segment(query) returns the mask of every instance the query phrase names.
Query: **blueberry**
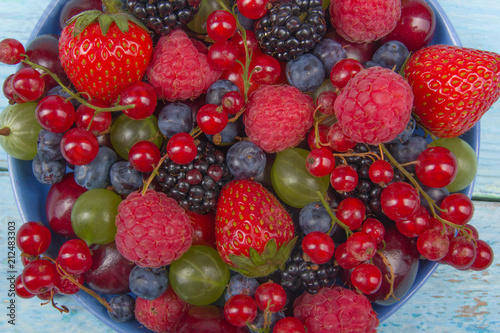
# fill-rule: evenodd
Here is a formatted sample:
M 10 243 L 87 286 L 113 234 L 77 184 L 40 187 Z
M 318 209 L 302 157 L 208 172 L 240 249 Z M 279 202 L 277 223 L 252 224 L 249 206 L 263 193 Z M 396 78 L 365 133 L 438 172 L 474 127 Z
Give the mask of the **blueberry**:
M 130 271 L 129 278 L 129 286 L 131 291 L 139 297 L 148 300 L 154 300 L 163 294 L 166 290 L 168 286 L 168 273 L 166 268 L 155 269 L 145 268 L 137 266 Z
M 117 162 L 117 154 L 111 149 L 105 146 L 101 146 L 96 157 L 90 163 L 83 165 L 78 165 L 74 167 L 74 176 L 76 183 L 88 189 L 106 188 L 110 183 L 109 171 L 112 165 Z
M 135 317 L 135 299 L 131 296 L 127 294 L 122 294 L 124 295 L 119 295 L 112 298 L 108 303 L 110 307 L 113 311 L 112 312 L 108 310 L 108 314 L 110 318 L 116 322 L 122 323 L 130 320 Z
M 252 297 L 255 297 L 255 292 L 259 285 L 258 281 L 254 278 L 250 278 L 238 273 L 231 277 L 229 281 L 228 286 L 224 294 L 224 298 L 226 301 L 230 298 L 235 295 L 242 294 L 246 294 Z
M 259 310 L 258 310 L 257 314 L 253 322 L 252 321 L 252 326 L 256 326 L 255 327 L 260 329 L 259 331 L 255 331 L 250 328 L 249 327 L 249 332 L 254 333 L 261 332 L 264 327 L 265 320 L 263 311 Z M 272 329 L 279 320 L 285 317 L 284 311 L 280 311 L 278 312 L 271 313 L 270 321 L 269 325 L 270 324 L 269 328 L 272 330 Z
M 420 183 L 419 184 L 423 191 L 433 199 L 438 207 L 440 206 L 445 197 L 447 197 L 450 193 L 447 188 L 443 187 L 444 188 L 432 188 L 427 186 Z M 422 194 L 420 194 L 420 199 L 421 205 L 425 207 L 426 209 L 430 210 L 429 204 Z
M 402 43 L 398 41 L 389 41 L 384 44 L 376 50 L 372 58 L 372 61 L 379 64 L 382 67 L 390 69 L 395 69 L 396 73 L 400 71 L 405 61 L 409 57 L 409 52 L 406 46 Z
M 403 143 L 409 140 L 410 138 L 413 134 L 415 130 L 416 126 L 416 122 L 414 118 L 410 116 L 410 119 L 403 132 L 399 133 L 396 138 L 390 141 L 389 143 Z
M 44 160 L 40 158 L 38 154 L 36 154 L 32 162 L 32 170 L 35 177 L 40 183 L 50 185 L 54 184 L 62 180 L 66 170 L 66 164 L 64 160 Z
M 193 121 L 191 108 L 187 105 L 183 103 L 175 102 L 167 105 L 159 112 L 158 119 L 158 126 L 163 135 L 169 138 L 180 132 L 185 132 L 189 133 L 192 129 Z
M 326 209 L 321 202 L 313 202 L 308 204 L 302 208 L 299 214 L 299 224 L 304 234 L 310 233 L 314 231 L 326 232 L 330 229 L 332 221 Z
M 228 122 L 228 123 L 224 129 L 219 133 L 221 137 L 221 141 L 220 144 L 229 144 L 235 142 L 237 136 L 242 136 L 244 131 L 241 122 L 237 121 L 235 122 Z M 212 142 L 213 142 L 213 136 L 211 135 L 206 135 L 208 139 Z
M 206 98 L 205 100 L 206 104 L 211 104 L 220 105 L 223 97 L 227 92 L 232 91 L 240 91 L 236 84 L 228 80 L 222 79 L 214 82 L 208 89 L 206 93 Z
M 427 147 L 427 143 L 426 139 L 420 136 L 414 136 L 411 136 L 409 140 L 403 143 L 390 144 L 389 149 L 396 161 L 401 164 L 405 164 L 411 162 L 416 161 L 421 152 L 423 152 Z M 414 172 L 414 165 L 410 165 L 406 167 L 410 172 Z
M 290 61 L 286 65 L 285 70 L 288 83 L 297 88 L 303 92 L 314 92 L 323 82 L 325 78 L 325 71 L 322 62 L 315 56 L 311 54 L 305 54 L 295 59 Z
M 340 60 L 347 58 L 347 53 L 340 43 L 332 39 L 326 38 L 316 45 L 316 46 L 311 53 L 317 57 L 323 64 L 326 75 L 329 75 L 332 67 L 336 63 Z
M 63 156 L 60 149 L 60 143 L 64 133 L 55 133 L 42 129 L 39 134 L 37 142 L 37 152 L 40 159 L 45 160 L 62 160 Z
M 143 184 L 143 174 L 132 167 L 128 161 L 120 161 L 113 164 L 110 169 L 110 180 L 111 184 L 116 192 L 121 195 L 127 195 L 139 189 Z
M 246 179 L 253 178 L 261 174 L 264 170 L 266 163 L 266 155 L 257 145 L 250 141 L 240 141 L 232 146 L 228 151 L 226 157 L 226 162 L 231 173 L 235 179 Z
M 54 95 L 60 96 L 66 98 L 70 98 L 71 96 L 70 94 L 65 91 L 64 91 L 62 87 L 58 85 L 56 85 L 56 86 L 47 91 L 47 96 Z M 80 106 L 80 102 L 73 98 L 72 98 L 68 101 L 70 101 L 75 109 L 75 110 Z M 76 93 L 76 91 L 69 89 L 75 93 Z

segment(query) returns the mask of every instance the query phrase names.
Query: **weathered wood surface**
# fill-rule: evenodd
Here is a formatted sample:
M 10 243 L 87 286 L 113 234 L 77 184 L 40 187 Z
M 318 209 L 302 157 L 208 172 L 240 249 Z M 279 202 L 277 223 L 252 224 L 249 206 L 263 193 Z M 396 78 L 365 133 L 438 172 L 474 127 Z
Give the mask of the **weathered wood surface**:
M 500 265 L 497 260 L 486 272 L 457 271 L 446 266 L 441 265 L 430 279 L 411 300 L 379 327 L 379 332 L 500 332 L 500 284 L 499 279 Z M 48 305 L 40 307 L 38 299 L 26 300 L 16 299 L 16 326 L 9 325 L 6 307 L 9 301 L 8 293 L 9 285 L 7 280 L 7 221 L 16 221 L 19 228 L 20 220 L 10 186 L 9 176 L 6 170 L 6 154 L 0 149 L 0 326 L 0 332 L 60 332 L 64 331 L 81 332 L 87 331 L 100 332 L 113 331 L 98 321 L 79 304 L 70 297 L 63 297 L 58 299 L 59 304 L 66 304 L 71 310 L 68 314 L 60 314 Z M 479 167 L 474 194 L 476 210 L 472 224 L 479 230 L 481 238 L 489 242 L 496 252 L 500 255 L 500 246 L 498 241 L 499 229 L 500 203 L 495 202 L 500 199 L 500 163 L 498 141 L 500 137 L 500 103 L 497 103 L 483 118 L 481 125 L 481 142 Z M 500 53 L 500 40 L 498 36 L 500 29 L 500 3 L 494 0 L 467 1 L 463 0 L 440 0 L 440 4 L 448 15 L 464 46 L 492 51 Z M 9 37 L 14 37 L 25 43 L 38 19 L 50 0 L 0 0 L 0 40 Z M 13 67 L 0 65 L 0 83 L 13 71 Z M 0 110 L 8 104 L 2 94 L 0 98 Z M 22 266 L 18 262 L 15 269 L 21 273 Z

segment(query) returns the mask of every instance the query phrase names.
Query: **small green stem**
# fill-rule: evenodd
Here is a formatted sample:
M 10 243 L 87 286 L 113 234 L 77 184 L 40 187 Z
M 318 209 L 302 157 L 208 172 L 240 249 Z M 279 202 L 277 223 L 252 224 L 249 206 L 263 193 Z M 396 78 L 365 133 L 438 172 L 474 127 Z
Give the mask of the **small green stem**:
M 141 194 L 144 195 L 148 189 L 152 181 L 157 174 L 159 169 L 165 160 L 168 156 L 168 153 L 165 153 L 165 154 L 159 161 L 152 172 L 151 173 L 151 174 L 147 180 L 144 184 Z
M 327 211 L 332 220 L 332 223 L 330 228 L 326 234 L 330 234 L 333 230 L 335 224 L 337 224 L 341 226 L 346 232 L 347 237 L 349 237 L 352 233 L 348 226 L 338 219 L 332 211 L 329 205 L 320 191 L 316 192 L 320 200 Z
M 90 103 L 86 100 L 80 97 L 80 92 L 76 94 L 63 84 L 59 78 L 47 68 L 32 62 L 26 58 L 21 62 L 25 63 L 33 68 L 42 70 L 58 83 L 58 85 L 62 88 L 64 92 L 68 93 L 71 97 L 75 99 L 80 103 L 94 110 L 96 114 L 100 112 L 106 112 L 121 111 L 134 108 L 136 104 L 124 105 L 116 105 L 112 107 L 104 108 L 95 106 Z

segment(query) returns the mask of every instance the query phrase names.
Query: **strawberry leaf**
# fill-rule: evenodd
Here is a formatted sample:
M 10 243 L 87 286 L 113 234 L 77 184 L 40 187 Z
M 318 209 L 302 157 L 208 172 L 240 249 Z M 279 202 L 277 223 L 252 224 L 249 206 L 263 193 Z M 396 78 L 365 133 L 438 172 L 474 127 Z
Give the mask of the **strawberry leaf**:
M 73 22 L 74 21 L 75 23 L 73 31 L 73 37 L 75 37 L 79 35 L 85 28 L 96 20 L 102 13 L 101 11 L 97 10 L 89 10 L 91 11 L 86 11 L 72 18 L 71 19 L 68 23 L 69 24 Z
M 274 258 L 278 252 L 278 249 L 277 244 L 275 239 L 273 238 L 267 242 L 261 256 L 263 261 L 273 260 L 271 259 Z
M 102 35 L 105 36 L 106 36 L 107 32 L 108 32 L 111 25 L 114 21 L 112 17 L 110 15 L 106 14 L 103 14 L 98 17 L 98 19 Z
M 113 20 L 119 29 L 122 33 L 128 32 L 129 28 L 128 21 L 129 15 L 125 14 L 114 14 L 116 15 L 111 15 L 112 20 Z

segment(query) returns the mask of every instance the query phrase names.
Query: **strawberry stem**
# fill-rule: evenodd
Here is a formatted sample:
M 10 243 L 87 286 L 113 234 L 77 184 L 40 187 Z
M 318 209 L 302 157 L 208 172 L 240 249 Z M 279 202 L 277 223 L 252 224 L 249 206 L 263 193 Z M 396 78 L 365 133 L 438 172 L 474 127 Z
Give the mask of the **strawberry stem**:
M 109 14 L 114 14 L 120 11 L 120 10 L 123 6 L 123 3 L 119 0 L 102 0 L 102 3 L 104 11 L 105 12 Z

